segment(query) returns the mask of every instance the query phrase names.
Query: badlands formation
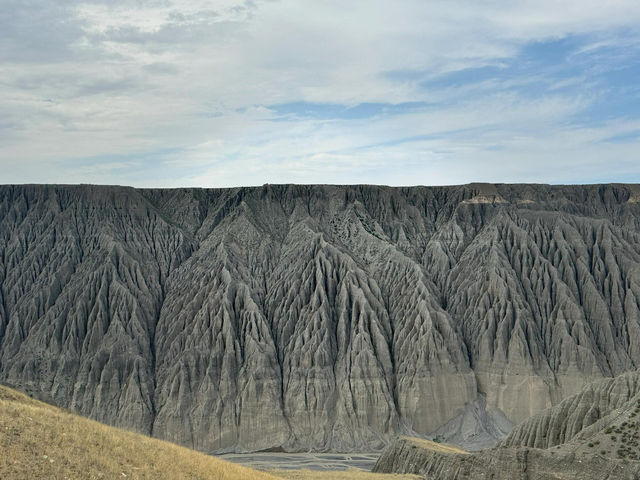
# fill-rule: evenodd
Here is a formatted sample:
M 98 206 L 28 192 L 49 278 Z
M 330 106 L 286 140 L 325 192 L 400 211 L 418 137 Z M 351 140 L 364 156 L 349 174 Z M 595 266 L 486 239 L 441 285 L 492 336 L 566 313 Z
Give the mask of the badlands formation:
M 251 188 L 151 190 L 92 186 L 0 186 L 0 382 L 107 424 L 130 429 L 210 453 L 275 450 L 369 451 L 385 447 L 396 435 L 435 436 L 473 449 L 492 446 L 523 421 L 504 442 L 503 453 L 570 442 L 635 396 L 637 380 L 628 380 L 624 396 L 603 395 L 601 389 L 624 390 L 613 378 L 640 367 L 640 189 L 634 185 L 555 186 L 474 184 L 448 187 L 314 186 L 273 185 Z M 591 391 L 582 388 L 593 380 L 603 386 Z
M 389 473 L 417 474 L 428 480 L 464 480 L 469 479 L 522 480 L 637 480 L 640 476 L 640 371 L 636 370 L 618 376 L 589 383 L 581 391 L 520 424 L 498 448 L 472 453 L 415 438 L 399 438 L 382 453 L 374 468 L 374 472 Z

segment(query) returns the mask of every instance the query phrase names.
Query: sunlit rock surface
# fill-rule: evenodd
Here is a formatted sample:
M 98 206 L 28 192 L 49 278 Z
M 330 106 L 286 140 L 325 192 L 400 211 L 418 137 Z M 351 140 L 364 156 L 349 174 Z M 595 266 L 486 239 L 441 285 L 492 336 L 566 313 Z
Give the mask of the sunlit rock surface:
M 567 186 L 475 184 L 450 187 L 303 186 L 271 185 L 256 188 L 143 190 L 121 187 L 69 186 L 0 186 L 0 381 L 104 422 L 141 431 L 208 452 L 283 449 L 369 450 L 383 447 L 397 433 L 429 435 L 460 415 L 482 394 L 488 408 L 516 424 L 579 391 L 585 382 L 635 369 L 640 364 L 640 207 L 636 185 Z

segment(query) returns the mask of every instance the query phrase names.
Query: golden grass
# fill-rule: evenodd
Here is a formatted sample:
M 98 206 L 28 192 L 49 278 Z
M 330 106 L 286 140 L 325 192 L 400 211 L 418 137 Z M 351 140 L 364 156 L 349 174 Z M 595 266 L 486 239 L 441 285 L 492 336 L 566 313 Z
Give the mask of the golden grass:
M 108 426 L 77 416 L 36 400 L 0 385 L 0 480 L 42 479 L 71 480 L 84 479 L 202 479 L 233 480 L 237 479 L 274 480 L 278 477 L 234 464 L 166 442 Z
M 270 472 L 286 480 L 419 480 L 423 478 L 421 476 L 409 474 L 388 474 L 374 473 L 357 470 L 335 471 L 315 471 L 304 469 L 300 470 L 274 470 Z
M 469 452 L 452 445 L 434 442 L 429 440 L 411 437 L 403 436 L 401 438 L 412 442 L 418 446 L 430 450 L 436 451 L 440 453 L 451 454 L 469 454 Z

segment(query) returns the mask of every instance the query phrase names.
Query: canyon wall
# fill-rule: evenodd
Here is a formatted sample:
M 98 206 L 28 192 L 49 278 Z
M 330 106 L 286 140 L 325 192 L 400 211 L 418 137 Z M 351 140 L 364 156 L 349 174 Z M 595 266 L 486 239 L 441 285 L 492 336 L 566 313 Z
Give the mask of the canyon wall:
M 227 451 L 326 449 L 342 451 L 380 449 L 396 434 L 432 434 L 477 401 L 516 424 L 578 392 L 587 381 L 616 375 L 640 366 L 640 192 L 636 185 L 555 186 L 474 184 L 450 187 L 312 186 L 274 185 L 250 188 L 150 190 L 99 186 L 0 186 L 0 382 L 108 424 L 129 428 L 208 452 Z

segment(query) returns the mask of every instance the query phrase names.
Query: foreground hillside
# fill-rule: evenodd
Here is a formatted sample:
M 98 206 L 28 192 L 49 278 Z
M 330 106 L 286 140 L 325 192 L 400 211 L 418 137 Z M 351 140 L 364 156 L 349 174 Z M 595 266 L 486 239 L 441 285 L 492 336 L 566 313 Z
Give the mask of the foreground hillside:
M 29 397 L 9 388 L 0 385 L 0 480 L 40 479 L 73 480 L 104 479 L 211 480 L 418 480 L 418 476 L 402 474 L 379 474 L 361 471 L 329 471 L 283 470 L 270 474 L 244 467 L 166 442 L 101 424 L 75 415 Z
M 510 480 L 636 480 L 640 474 L 640 462 L 607 458 L 597 454 L 583 454 L 525 448 L 498 448 L 494 450 L 469 454 L 453 453 L 445 453 L 427 448 L 408 439 L 400 439 L 395 442 L 383 453 L 374 470 L 378 472 L 408 472 L 418 474 L 427 480 L 462 480 L 475 479 Z
M 635 419 L 640 413 L 640 371 L 632 371 L 611 379 L 605 379 L 585 385 L 578 393 L 567 398 L 555 406 L 539 413 L 516 427 L 502 444 L 506 446 L 523 446 L 541 448 L 550 448 L 565 445 L 579 445 L 587 451 L 640 460 L 640 448 L 637 443 L 640 436 L 640 419 Z M 616 455 L 619 450 L 622 454 Z
M 452 187 L 290 186 L 224 189 L 139 190 L 121 187 L 67 186 L 0 186 L 0 381 L 105 423 L 132 429 L 203 451 L 248 451 L 272 448 L 370 451 L 382 447 L 397 434 L 429 434 L 437 431 L 481 446 L 498 440 L 515 424 L 579 391 L 583 383 L 640 367 L 640 189 L 633 185 L 556 186 L 478 184 Z
M 157 479 L 276 480 L 277 477 L 240 466 L 166 442 L 107 426 L 71 414 L 30 398 L 11 389 L 0 386 L 0 478 L 4 480 L 43 479 Z
M 467 478 L 491 478 L 497 480 L 528 478 L 539 480 L 573 479 L 578 480 L 636 480 L 640 476 L 640 370 L 585 385 L 581 391 L 517 426 L 509 437 L 497 448 L 471 454 L 464 452 L 448 451 L 423 441 L 401 437 L 384 451 L 373 469 L 378 472 L 415 473 L 431 480 L 461 480 Z

